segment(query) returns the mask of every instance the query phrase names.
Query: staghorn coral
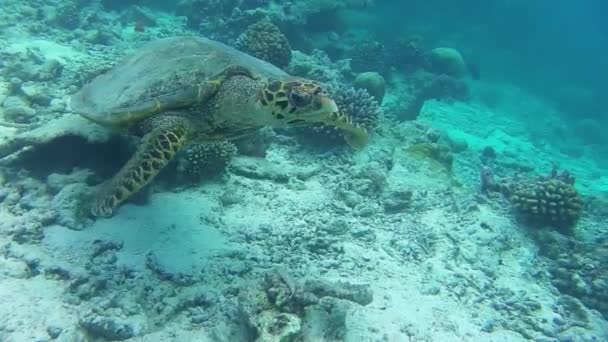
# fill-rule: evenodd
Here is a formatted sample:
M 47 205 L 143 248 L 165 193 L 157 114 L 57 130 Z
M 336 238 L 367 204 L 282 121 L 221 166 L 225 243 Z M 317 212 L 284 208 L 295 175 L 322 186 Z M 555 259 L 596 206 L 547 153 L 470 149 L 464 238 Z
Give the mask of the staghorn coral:
M 374 129 L 377 125 L 381 114 L 381 110 L 376 100 L 364 89 L 357 89 L 341 84 L 329 85 L 329 91 L 341 112 L 345 113 L 353 122 L 370 131 Z M 335 143 L 344 141 L 343 137 L 340 131 L 332 126 L 318 124 L 301 130 L 311 134 L 317 142 L 320 138 L 326 143 Z
M 262 20 L 248 27 L 246 31 L 237 39 L 237 46 L 240 50 L 280 67 L 284 67 L 288 65 L 292 56 L 291 48 L 287 39 L 280 29 L 271 22 L 267 20 Z
M 200 181 L 201 179 L 215 176 L 221 173 L 226 167 L 237 152 L 237 148 L 233 143 L 226 141 L 193 145 L 185 151 L 184 155 L 179 161 L 178 170 L 191 181 Z
M 525 180 L 513 186 L 510 200 L 517 214 L 519 215 L 529 223 L 535 225 L 548 225 L 559 229 L 563 232 L 568 232 L 572 230 L 581 216 L 583 207 L 583 203 L 577 191 L 574 186 L 574 180 L 571 175 L 566 172 L 559 174 L 555 171 L 548 177 L 541 177 L 537 179 L 529 180 Z

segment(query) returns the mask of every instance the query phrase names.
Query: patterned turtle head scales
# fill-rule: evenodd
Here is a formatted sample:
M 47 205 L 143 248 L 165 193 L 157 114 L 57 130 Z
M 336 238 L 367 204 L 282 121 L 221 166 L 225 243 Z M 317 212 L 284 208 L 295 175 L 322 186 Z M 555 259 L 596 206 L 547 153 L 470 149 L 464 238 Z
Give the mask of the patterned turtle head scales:
M 358 148 L 363 147 L 367 142 L 367 132 L 361 127 L 353 123 L 349 117 L 340 111 L 337 105 L 324 86 L 314 81 L 296 78 L 291 78 L 279 80 L 270 78 L 262 88 L 259 95 L 261 104 L 270 111 L 277 126 L 300 126 L 312 123 L 322 123 L 334 126 L 341 130 L 347 141 L 352 146 Z
M 338 111 L 338 107 L 323 86 L 315 82 L 296 78 L 290 78 L 286 80 L 281 80 L 270 78 L 266 83 L 260 93 L 260 101 L 263 106 L 267 107 L 277 121 L 289 125 L 298 125 L 313 122 L 320 122 L 325 121 L 329 114 Z

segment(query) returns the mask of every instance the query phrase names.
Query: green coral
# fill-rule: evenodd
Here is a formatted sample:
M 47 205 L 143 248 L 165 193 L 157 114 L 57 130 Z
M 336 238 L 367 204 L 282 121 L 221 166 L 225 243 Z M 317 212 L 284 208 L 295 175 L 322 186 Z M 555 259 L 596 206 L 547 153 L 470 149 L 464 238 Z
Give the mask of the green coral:
M 187 178 L 193 181 L 198 181 L 204 178 L 209 178 L 217 175 L 224 171 L 234 155 L 236 155 L 237 149 L 233 143 L 225 141 L 194 145 L 186 150 L 180 162 L 179 169 Z
M 574 227 L 581 216 L 583 208 L 583 203 L 577 191 L 571 182 L 558 178 L 551 178 L 549 179 L 541 179 L 521 184 L 514 189 L 511 198 L 512 205 L 518 213 L 531 224 L 552 226 L 567 232 Z
M 237 48 L 244 52 L 271 63 L 279 67 L 284 67 L 288 65 L 291 59 L 292 55 L 291 47 L 288 40 L 278 27 L 268 20 L 262 20 L 249 26 L 245 32 L 237 39 Z

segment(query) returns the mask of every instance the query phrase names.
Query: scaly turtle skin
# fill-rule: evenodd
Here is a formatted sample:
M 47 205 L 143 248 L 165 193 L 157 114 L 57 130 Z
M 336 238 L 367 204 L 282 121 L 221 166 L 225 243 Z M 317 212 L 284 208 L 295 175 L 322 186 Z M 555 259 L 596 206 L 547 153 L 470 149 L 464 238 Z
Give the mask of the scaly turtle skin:
M 218 42 L 202 38 L 186 37 L 163 38 L 147 44 L 105 73 L 97 77 L 71 97 L 71 106 L 74 111 L 99 124 L 142 136 L 141 143 L 133 156 L 113 178 L 103 184 L 98 192 L 91 211 L 96 216 L 110 216 L 116 207 L 151 181 L 164 166 L 189 142 L 202 142 L 223 139 L 233 139 L 250 133 L 264 126 L 278 127 L 297 126 L 317 122 L 333 125 L 341 129 L 349 143 L 356 148 L 367 143 L 367 133 L 341 113 L 322 85 L 309 80 L 292 77 L 274 66 Z

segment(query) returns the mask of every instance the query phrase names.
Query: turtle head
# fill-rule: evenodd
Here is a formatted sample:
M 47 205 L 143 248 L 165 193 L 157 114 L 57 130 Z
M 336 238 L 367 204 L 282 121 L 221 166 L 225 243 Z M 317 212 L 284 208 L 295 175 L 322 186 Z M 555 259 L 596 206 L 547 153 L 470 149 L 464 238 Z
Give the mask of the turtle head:
M 340 112 L 338 107 L 324 86 L 314 81 L 297 78 L 291 78 L 286 80 L 268 79 L 260 94 L 260 103 L 272 113 L 272 119 L 276 126 L 303 126 L 313 123 L 321 123 L 334 126 L 341 130 L 347 142 L 353 147 L 361 147 L 367 143 L 367 132 L 362 128 L 356 125 L 345 115 Z
M 297 125 L 309 122 L 319 122 L 329 113 L 338 111 L 337 105 L 331 98 L 325 88 L 319 84 L 311 81 L 294 78 L 286 80 L 269 79 L 262 90 L 260 96 L 262 105 L 268 108 L 272 113 L 274 119 L 288 125 Z

